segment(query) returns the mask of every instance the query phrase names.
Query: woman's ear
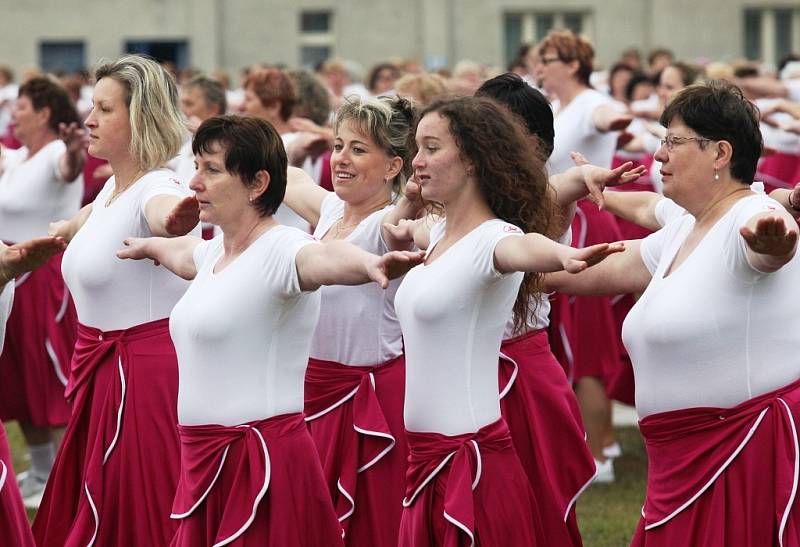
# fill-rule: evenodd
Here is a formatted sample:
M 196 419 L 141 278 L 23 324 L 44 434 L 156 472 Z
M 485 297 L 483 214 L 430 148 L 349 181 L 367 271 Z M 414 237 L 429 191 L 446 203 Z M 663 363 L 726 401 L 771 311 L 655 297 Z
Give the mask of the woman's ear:
M 397 175 L 401 172 L 403 165 L 403 160 L 398 156 L 392 157 L 386 171 L 385 180 L 389 181 L 394 180 Z
M 251 203 L 257 199 L 268 189 L 271 178 L 269 174 L 266 170 L 259 170 L 256 174 L 253 186 L 250 187 L 249 200 Z

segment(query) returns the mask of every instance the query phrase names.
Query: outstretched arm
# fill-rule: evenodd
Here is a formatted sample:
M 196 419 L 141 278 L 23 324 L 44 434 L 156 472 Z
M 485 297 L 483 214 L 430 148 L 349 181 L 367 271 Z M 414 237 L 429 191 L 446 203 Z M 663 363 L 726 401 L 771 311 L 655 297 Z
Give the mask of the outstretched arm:
M 92 209 L 92 204 L 90 203 L 79 210 L 79 212 L 69 220 L 60 220 L 49 224 L 48 235 L 63 238 L 68 244 L 90 216 Z
M 47 236 L 30 240 L 10 246 L 0 243 L 0 288 L 23 273 L 37 269 L 53 256 L 66 248 L 66 241 L 60 237 Z
M 289 166 L 287 174 L 287 183 L 285 195 L 283 203 L 285 204 L 310 224 L 314 226 L 318 224 L 321 213 L 321 207 L 324 199 L 328 196 L 329 192 L 315 183 L 308 174 L 301 169 Z
M 519 271 L 526 272 L 554 272 L 564 270 L 570 273 L 577 273 L 589 267 L 602 261 L 610 255 L 624 250 L 624 245 L 620 243 L 609 244 L 605 243 L 579 249 L 559 244 L 540 234 L 530 233 L 519 237 L 512 236 L 502 239 L 495 247 L 494 258 L 495 268 L 502 273 L 506 273 Z
M 624 242 L 624 251 L 609 255 L 600 263 L 575 274 L 571 274 L 565 271 L 545 275 L 544 289 L 549 292 L 557 291 L 572 295 L 612 295 L 643 292 L 649 283 L 652 277 L 641 257 L 640 250 L 641 240 L 629 240 Z
M 747 255 L 750 265 L 758 271 L 768 273 L 777 271 L 793 258 L 796 251 L 798 236 L 798 225 L 790 215 L 784 211 L 775 211 L 758 214 L 751 218 L 746 225 L 740 229 L 740 234 L 744 239 L 747 246 Z
M 779 188 L 772 191 L 769 196 L 777 201 L 794 217 L 796 221 L 800 220 L 800 182 L 798 182 L 793 189 L 789 189 Z
M 175 274 L 184 279 L 191 280 L 196 276 L 197 272 L 194 260 L 194 250 L 203 240 L 194 236 L 186 236 L 167 238 L 162 237 L 140 238 L 128 238 L 123 241 L 126 248 L 117 251 L 117 257 L 121 259 L 152 259 L 156 265 L 161 264 Z
M 386 288 L 390 279 L 402 276 L 411 268 L 424 260 L 424 252 L 392 251 L 382 256 L 371 254 L 345 241 L 333 241 L 325 243 L 304 246 L 297 254 L 296 264 L 301 290 L 315 290 L 323 285 L 359 285 L 373 281 Z
M 171 195 L 164 194 L 152 197 L 145 206 L 145 216 L 152 235 L 159 237 L 173 237 L 187 235 L 199 223 L 199 204 L 195 196 L 189 196 L 182 198 Z
M 655 214 L 656 206 L 664 197 L 656 192 L 644 191 L 627 192 L 619 191 L 609 191 L 603 193 L 604 201 L 604 209 L 621 218 L 653 231 L 658 231 L 661 227 Z
M 607 105 L 601 105 L 594 109 L 592 116 L 592 120 L 595 127 L 599 132 L 619 131 L 624 129 L 633 121 L 633 116 L 629 114 L 619 112 Z

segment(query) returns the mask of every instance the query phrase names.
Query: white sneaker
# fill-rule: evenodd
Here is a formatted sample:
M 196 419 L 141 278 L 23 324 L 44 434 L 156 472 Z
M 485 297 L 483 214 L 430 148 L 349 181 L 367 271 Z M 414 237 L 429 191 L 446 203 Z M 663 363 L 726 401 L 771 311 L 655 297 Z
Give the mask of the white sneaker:
M 29 471 L 17 475 L 18 484 L 23 500 L 25 507 L 29 509 L 38 509 L 41 502 L 45 487 L 46 481 Z
M 612 444 L 607 446 L 603 450 L 603 454 L 606 458 L 611 459 L 619 458 L 622 454 L 622 450 L 620 445 L 617 441 Z
M 615 482 L 615 476 L 613 464 L 613 460 L 608 458 L 605 462 L 601 462 L 595 459 L 595 463 L 597 471 L 597 475 L 595 476 L 594 483 L 607 484 Z

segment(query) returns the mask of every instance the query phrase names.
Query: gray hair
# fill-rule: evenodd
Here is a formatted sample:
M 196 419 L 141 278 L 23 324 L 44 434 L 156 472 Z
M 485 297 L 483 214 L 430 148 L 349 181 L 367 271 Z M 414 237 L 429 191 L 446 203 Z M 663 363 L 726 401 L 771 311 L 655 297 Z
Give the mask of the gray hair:
M 403 167 L 393 182 L 395 192 L 400 192 L 411 173 L 411 161 L 414 149 L 414 139 L 415 111 L 410 101 L 400 97 L 363 98 L 355 95 L 346 98 L 337 112 L 333 127 L 334 134 L 338 134 L 342 123 L 353 120 L 364 135 L 369 137 L 384 150 L 389 157 L 399 156 L 403 162 Z
M 186 131 L 178 104 L 178 92 L 174 79 L 153 59 L 140 55 L 125 55 L 118 60 L 100 65 L 95 71 L 95 80 L 99 82 L 103 77 L 111 78 L 123 85 L 125 92 L 125 101 L 128 108 L 131 131 L 130 150 L 140 169 L 150 170 L 163 166 L 178 153 Z
M 195 88 L 200 90 L 206 103 L 210 106 L 215 105 L 218 109 L 218 115 L 224 115 L 227 111 L 227 100 L 224 86 L 221 82 L 202 75 L 198 75 L 193 77 L 182 86 L 185 88 Z

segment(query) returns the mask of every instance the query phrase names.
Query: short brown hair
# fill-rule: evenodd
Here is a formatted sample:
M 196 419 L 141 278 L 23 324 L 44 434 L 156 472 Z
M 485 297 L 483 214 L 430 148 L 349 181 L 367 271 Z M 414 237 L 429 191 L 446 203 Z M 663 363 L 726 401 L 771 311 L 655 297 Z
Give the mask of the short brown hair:
M 553 30 L 539 43 L 538 48 L 540 52 L 550 49 L 554 50 L 562 62 L 567 63 L 574 61 L 578 62 L 578 69 L 576 76 L 581 83 L 588 86 L 591 74 L 593 70 L 593 63 L 595 52 L 591 44 L 587 41 L 573 32 L 566 30 Z
M 48 123 L 51 130 L 58 133 L 60 123 L 81 123 L 75 107 L 71 103 L 67 90 L 60 84 L 45 76 L 37 76 L 32 78 L 19 87 L 18 97 L 26 96 L 31 102 L 34 110 L 39 111 L 47 107 L 50 111 Z
M 290 117 L 299 97 L 297 87 L 292 79 L 282 70 L 275 68 L 265 68 L 252 71 L 247 78 L 245 88 L 251 88 L 265 107 L 276 101 L 280 102 L 281 106 L 279 114 L 283 121 L 287 121 Z

